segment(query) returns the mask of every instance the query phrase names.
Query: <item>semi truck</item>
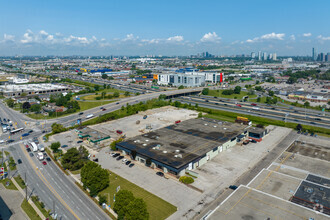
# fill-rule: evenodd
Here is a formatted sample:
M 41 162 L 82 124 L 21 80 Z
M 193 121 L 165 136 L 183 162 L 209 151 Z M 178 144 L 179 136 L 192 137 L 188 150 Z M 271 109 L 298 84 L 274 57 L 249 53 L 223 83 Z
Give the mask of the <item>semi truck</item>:
M 38 151 L 38 147 L 36 143 L 35 142 L 31 142 L 30 144 L 32 148 L 33 152 L 37 152 Z
M 92 114 L 90 114 L 86 116 L 86 120 L 87 119 L 94 117 L 94 115 Z

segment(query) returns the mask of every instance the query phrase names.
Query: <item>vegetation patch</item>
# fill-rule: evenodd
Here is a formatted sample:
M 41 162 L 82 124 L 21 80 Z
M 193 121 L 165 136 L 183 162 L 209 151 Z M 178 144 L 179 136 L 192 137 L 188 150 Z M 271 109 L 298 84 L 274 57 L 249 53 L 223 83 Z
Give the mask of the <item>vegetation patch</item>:
M 192 177 L 188 176 L 181 176 L 179 179 L 179 181 L 185 184 L 190 184 L 194 182 L 194 179 Z
M 41 220 L 40 216 L 39 216 L 30 204 L 24 199 L 21 205 L 21 207 L 31 220 Z

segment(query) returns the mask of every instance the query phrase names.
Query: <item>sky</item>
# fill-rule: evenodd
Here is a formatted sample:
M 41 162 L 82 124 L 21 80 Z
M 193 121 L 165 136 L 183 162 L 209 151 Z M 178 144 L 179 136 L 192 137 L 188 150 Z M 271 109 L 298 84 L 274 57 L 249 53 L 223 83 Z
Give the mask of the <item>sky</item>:
M 311 55 L 313 46 L 319 52 L 330 53 L 330 0 L 237 0 L 233 1 L 215 0 L 169 0 L 163 1 L 137 0 L 58 0 L 54 1 L 46 0 L 0 0 L 0 56 L 27 55 L 139 55 L 191 55 L 206 51 L 215 55 L 226 55 L 247 54 L 260 51 L 271 53 L 277 53 L 278 56 Z

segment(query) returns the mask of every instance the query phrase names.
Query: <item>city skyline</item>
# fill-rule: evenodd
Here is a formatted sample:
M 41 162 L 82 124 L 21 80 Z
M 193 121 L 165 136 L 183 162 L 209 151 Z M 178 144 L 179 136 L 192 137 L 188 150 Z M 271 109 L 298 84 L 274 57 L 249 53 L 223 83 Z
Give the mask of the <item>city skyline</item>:
M 215 55 L 249 54 L 253 52 L 264 51 L 270 53 L 275 53 L 279 56 L 311 56 L 311 48 L 315 48 L 319 52 L 329 53 L 330 49 L 330 30 L 325 28 L 329 23 L 330 16 L 327 10 L 330 6 L 330 2 L 319 0 L 318 4 L 307 1 L 292 2 L 276 1 L 270 1 L 266 4 L 261 1 L 248 2 L 240 1 L 234 3 L 213 1 L 206 3 L 194 1 L 190 2 L 186 1 L 159 3 L 149 1 L 133 2 L 98 1 L 92 4 L 86 1 L 70 1 L 44 2 L 40 1 L 28 2 L 21 1 L 15 2 L 3 2 L 0 11 L 0 55 L 131 55 L 162 55 L 166 56 L 195 54 L 205 51 Z M 309 18 L 308 14 L 313 15 L 313 19 Z

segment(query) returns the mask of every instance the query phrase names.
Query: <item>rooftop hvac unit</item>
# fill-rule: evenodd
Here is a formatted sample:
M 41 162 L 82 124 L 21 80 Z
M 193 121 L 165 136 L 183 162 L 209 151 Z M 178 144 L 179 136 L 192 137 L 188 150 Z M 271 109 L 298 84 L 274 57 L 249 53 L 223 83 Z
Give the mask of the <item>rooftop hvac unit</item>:
M 166 154 L 167 152 L 168 151 L 164 151 L 162 152 Z
M 179 153 L 181 151 L 179 150 L 175 150 L 176 153 Z

